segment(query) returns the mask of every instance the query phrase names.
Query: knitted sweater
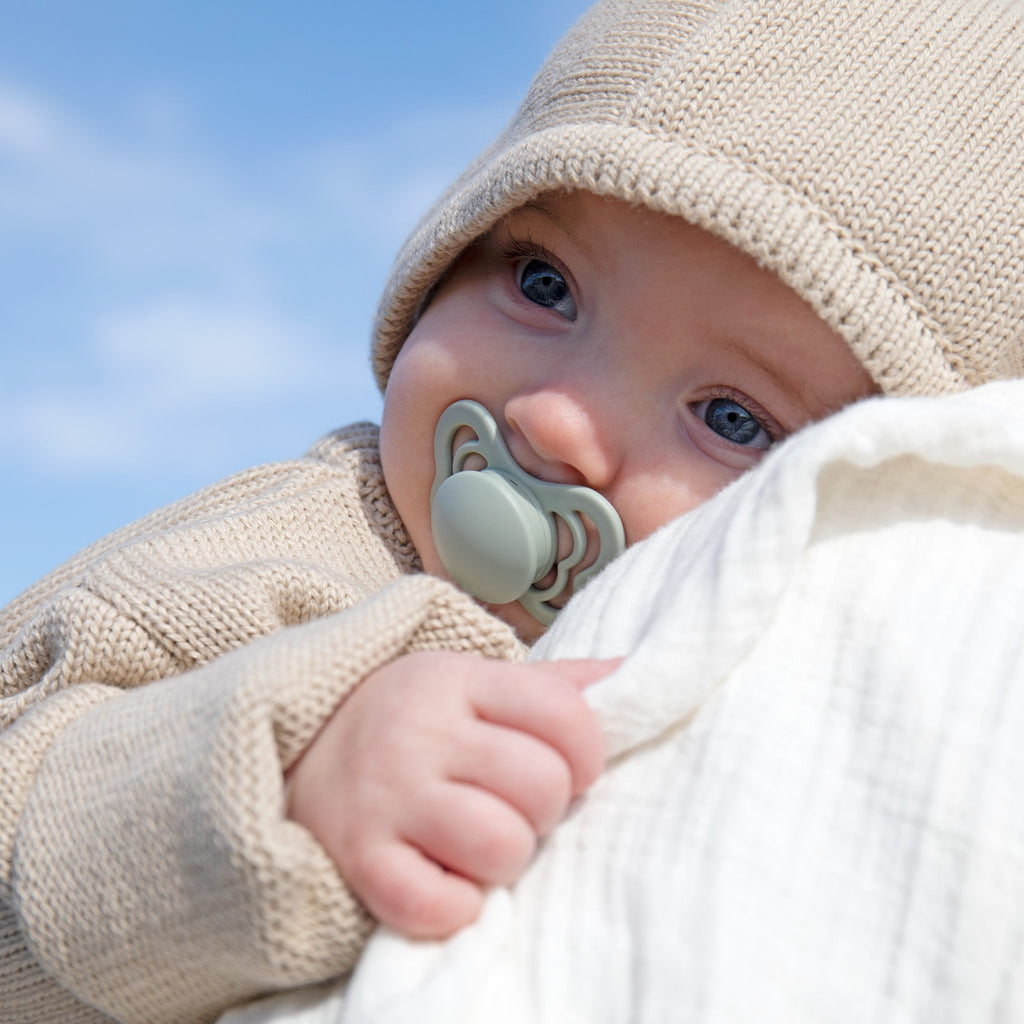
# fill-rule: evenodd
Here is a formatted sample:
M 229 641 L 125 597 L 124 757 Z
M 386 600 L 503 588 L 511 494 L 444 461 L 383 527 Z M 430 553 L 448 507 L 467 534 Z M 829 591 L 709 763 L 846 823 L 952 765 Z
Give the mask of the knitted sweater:
M 0 1020 L 6 1022 L 199 1021 L 263 992 L 334 977 L 353 966 L 372 925 L 312 835 L 284 817 L 283 775 L 341 699 L 373 669 L 411 650 L 442 647 L 514 659 L 522 649 L 510 630 L 448 584 L 419 572 L 418 558 L 388 497 L 379 465 L 376 428 L 363 423 L 326 437 L 304 459 L 252 469 L 200 492 L 104 539 L 35 586 L 0 614 Z

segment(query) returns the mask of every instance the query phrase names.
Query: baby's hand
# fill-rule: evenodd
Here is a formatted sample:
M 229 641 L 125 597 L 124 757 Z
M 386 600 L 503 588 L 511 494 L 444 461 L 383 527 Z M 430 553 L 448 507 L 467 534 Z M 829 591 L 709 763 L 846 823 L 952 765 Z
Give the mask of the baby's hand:
M 529 863 L 539 838 L 551 830 L 565 814 L 571 799 L 595 781 L 604 764 L 603 742 L 596 720 L 579 691 L 619 665 L 617 661 L 571 661 L 512 664 L 452 652 L 423 652 L 402 657 L 373 673 L 334 713 L 290 772 L 288 816 L 306 827 L 322 844 L 355 894 L 378 920 L 412 937 L 441 938 L 472 922 L 480 911 L 484 886 L 514 882 Z

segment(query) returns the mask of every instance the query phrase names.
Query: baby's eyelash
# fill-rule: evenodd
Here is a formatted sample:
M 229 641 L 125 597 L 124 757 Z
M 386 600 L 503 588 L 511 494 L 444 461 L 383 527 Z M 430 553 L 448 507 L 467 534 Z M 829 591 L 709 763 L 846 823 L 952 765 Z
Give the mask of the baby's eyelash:
M 562 270 L 561 264 L 557 257 L 544 246 L 527 238 L 522 239 L 518 238 L 507 237 L 498 240 L 498 251 L 502 259 L 513 262 L 526 258 L 533 258 L 541 260 L 550 264 L 560 271 Z

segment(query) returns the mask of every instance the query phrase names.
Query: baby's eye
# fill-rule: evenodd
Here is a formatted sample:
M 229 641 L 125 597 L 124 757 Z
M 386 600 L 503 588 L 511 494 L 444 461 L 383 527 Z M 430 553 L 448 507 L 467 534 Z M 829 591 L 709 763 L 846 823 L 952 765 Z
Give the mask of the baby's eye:
M 519 287 L 522 293 L 529 301 L 541 306 L 553 309 L 569 320 L 575 320 L 577 313 L 577 307 L 568 284 L 560 271 L 546 262 L 535 257 L 522 259 L 518 268 Z
M 730 443 L 758 450 L 766 450 L 772 445 L 773 439 L 757 418 L 736 401 L 726 398 L 714 398 L 697 403 L 693 408 L 695 413 L 711 430 Z

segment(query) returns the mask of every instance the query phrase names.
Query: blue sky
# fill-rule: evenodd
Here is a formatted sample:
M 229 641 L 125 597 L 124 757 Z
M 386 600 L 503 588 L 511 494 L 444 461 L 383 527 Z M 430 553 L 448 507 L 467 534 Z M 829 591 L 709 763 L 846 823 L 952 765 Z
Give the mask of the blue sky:
M 334 0 L 174 0 L 5 0 L 0 9 L 0 542 L 0 606 L 86 543 L 147 511 L 251 464 L 295 456 L 330 427 L 380 414 L 367 363 L 368 328 L 380 289 L 397 247 L 428 203 L 510 116 L 545 54 L 589 0 L 521 0 L 513 5 L 464 0 Z

